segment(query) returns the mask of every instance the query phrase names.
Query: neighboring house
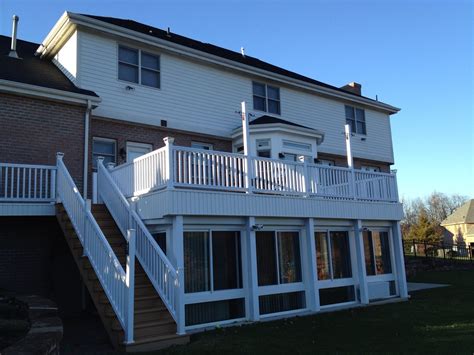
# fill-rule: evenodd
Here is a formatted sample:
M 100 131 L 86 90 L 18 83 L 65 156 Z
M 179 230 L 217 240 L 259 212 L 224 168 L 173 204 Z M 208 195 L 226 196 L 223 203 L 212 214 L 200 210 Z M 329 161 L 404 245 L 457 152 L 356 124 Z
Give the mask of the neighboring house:
M 189 332 L 219 325 L 284 317 L 376 303 L 381 300 L 408 298 L 399 221 L 403 217 L 394 173 L 389 170 L 394 161 L 389 117 L 400 109 L 361 95 L 361 85 L 354 83 L 338 88 L 300 75 L 248 56 L 129 20 L 64 13 L 40 46 L 17 40 L 19 59 L 8 56 L 9 38 L 1 37 L 0 101 L 9 108 L 0 112 L 2 131 L 0 146 L 0 217 L 11 224 L 4 233 L 24 242 L 36 224 L 56 215 L 79 271 L 114 345 L 131 350 L 147 350 L 187 341 Z M 19 242 L 12 249 L 20 255 L 25 246 Z M 66 294 L 77 295 L 80 291 L 59 289 Z M 247 115 L 242 115 L 241 101 L 247 104 Z M 354 160 L 347 159 L 347 141 Z M 1 287 L 5 287 L 5 275 L 0 274 Z M 347 123 L 353 134 L 343 134 Z M 48 237 L 38 231 L 38 239 Z M 94 200 L 91 207 L 84 198 Z
M 474 199 L 471 199 L 457 209 L 440 224 L 446 229 L 445 234 L 444 241 L 450 244 L 456 244 L 462 246 L 466 246 L 472 249 L 474 248 Z

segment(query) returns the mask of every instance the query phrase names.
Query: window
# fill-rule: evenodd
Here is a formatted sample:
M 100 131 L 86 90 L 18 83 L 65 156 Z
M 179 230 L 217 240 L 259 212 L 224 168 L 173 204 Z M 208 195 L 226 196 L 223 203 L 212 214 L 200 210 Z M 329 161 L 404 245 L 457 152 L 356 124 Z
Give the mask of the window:
M 348 232 L 344 231 L 324 231 L 315 233 L 318 280 L 328 280 L 346 278 L 352 278 L 350 249 Z
M 301 282 L 302 278 L 301 273 L 300 250 L 299 245 L 299 232 L 278 232 L 266 231 L 264 232 L 257 232 L 256 238 L 257 256 L 258 282 L 259 286 L 284 284 L 288 283 Z
M 119 46 L 118 55 L 118 79 L 151 87 L 160 88 L 160 56 L 151 54 L 137 49 L 134 49 L 123 46 Z
M 392 269 L 390 253 L 389 237 L 388 232 L 370 231 L 364 231 L 363 233 L 366 270 L 367 275 L 371 275 L 388 274 L 392 273 Z
M 92 158 L 93 168 L 97 170 L 97 160 L 100 156 L 104 158 L 104 165 L 111 162 L 116 163 L 117 162 L 116 155 L 116 141 L 112 139 L 93 137 L 92 152 Z
M 319 290 L 320 305 L 323 306 L 343 303 L 355 301 L 355 290 L 354 286 L 350 285 L 351 286 L 346 286 L 330 288 L 322 289 Z
M 193 148 L 207 150 L 213 150 L 213 144 L 200 142 L 194 141 L 191 142 L 191 147 Z
M 260 139 L 256 140 L 256 145 L 257 155 L 258 157 L 271 158 L 271 143 L 270 139 Z
M 345 108 L 346 123 L 350 125 L 352 134 L 353 133 L 361 134 L 366 135 L 366 130 L 365 113 L 364 109 L 356 108 L 355 107 L 346 105 Z
M 242 288 L 240 237 L 240 232 L 218 231 L 195 231 L 195 232 L 184 232 L 184 257 L 185 279 L 185 292 L 188 293 Z
M 303 150 L 309 152 L 313 151 L 312 150 L 312 145 L 308 143 L 304 143 L 286 140 L 283 140 L 283 146 L 289 148 L 299 150 Z
M 280 115 L 280 89 L 277 87 L 275 87 L 261 83 L 253 82 L 253 94 L 254 110 L 262 111 L 276 114 Z

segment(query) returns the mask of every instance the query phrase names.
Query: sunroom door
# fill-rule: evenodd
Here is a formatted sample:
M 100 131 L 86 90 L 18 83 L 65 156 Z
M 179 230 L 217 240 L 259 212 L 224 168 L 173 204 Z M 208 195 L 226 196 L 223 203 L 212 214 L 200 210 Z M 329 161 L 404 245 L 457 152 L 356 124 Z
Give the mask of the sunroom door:
M 317 286 L 319 294 L 320 304 L 322 308 L 336 305 L 353 303 L 357 301 L 356 291 L 356 287 L 355 246 L 354 239 L 350 237 L 350 230 L 336 229 L 328 229 L 324 230 L 317 230 L 315 234 L 317 273 Z
M 363 231 L 364 252 L 365 264 L 368 286 L 369 300 L 375 300 L 393 297 L 397 295 L 396 278 L 395 271 L 392 236 L 388 229 L 372 229 Z

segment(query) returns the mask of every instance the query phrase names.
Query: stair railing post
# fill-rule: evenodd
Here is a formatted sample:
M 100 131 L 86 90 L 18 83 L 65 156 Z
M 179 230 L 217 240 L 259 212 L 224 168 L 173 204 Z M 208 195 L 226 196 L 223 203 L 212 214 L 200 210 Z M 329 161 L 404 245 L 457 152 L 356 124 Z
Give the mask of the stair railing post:
M 59 171 L 60 167 L 60 162 L 62 162 L 64 155 L 65 154 L 61 152 L 57 152 L 56 155 L 56 170 Z M 60 195 L 58 192 L 59 187 L 58 180 L 60 179 L 56 178 L 56 185 L 55 187 L 56 191 L 55 195 L 56 203 L 61 203 L 60 196 Z
M 126 286 L 127 293 L 126 297 L 127 301 L 126 312 L 126 343 L 128 344 L 133 343 L 134 335 L 134 297 L 135 275 L 135 265 L 136 243 L 136 229 L 128 229 L 127 232 L 128 249 L 128 253 L 126 261 Z
M 174 187 L 174 171 L 173 150 L 174 140 L 176 140 L 172 137 L 165 137 L 163 140 L 165 144 L 166 149 L 165 154 L 166 167 L 167 167 L 166 171 L 167 187 L 169 189 L 173 189 Z
M 91 200 L 87 198 L 84 202 L 84 207 L 83 224 L 83 252 L 82 256 L 85 257 L 88 255 L 88 247 L 87 243 L 88 239 L 87 216 L 91 211 Z
M 178 286 L 177 293 L 178 291 L 177 300 L 177 320 L 178 318 L 177 325 L 177 334 L 185 334 L 185 315 L 184 292 L 184 286 L 185 288 L 184 279 L 184 267 L 178 267 L 177 271 L 178 281 Z
M 130 207 L 129 212 L 129 218 L 128 225 L 130 229 L 134 229 L 133 216 L 133 212 L 136 212 L 137 206 L 138 197 L 132 197 L 129 202 Z

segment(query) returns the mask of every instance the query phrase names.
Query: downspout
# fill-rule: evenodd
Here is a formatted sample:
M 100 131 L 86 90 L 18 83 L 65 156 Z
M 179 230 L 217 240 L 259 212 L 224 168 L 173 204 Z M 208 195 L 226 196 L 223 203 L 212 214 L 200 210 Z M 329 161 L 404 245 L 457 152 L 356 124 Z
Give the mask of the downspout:
M 84 135 L 84 156 L 83 160 L 84 164 L 83 169 L 83 195 L 84 199 L 87 199 L 88 185 L 88 156 L 89 134 L 90 119 L 91 105 L 91 100 L 87 100 L 87 106 L 84 118 L 85 122 Z

